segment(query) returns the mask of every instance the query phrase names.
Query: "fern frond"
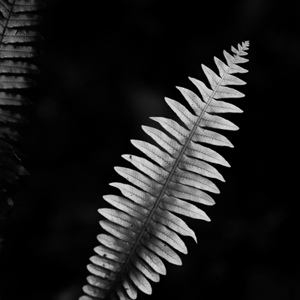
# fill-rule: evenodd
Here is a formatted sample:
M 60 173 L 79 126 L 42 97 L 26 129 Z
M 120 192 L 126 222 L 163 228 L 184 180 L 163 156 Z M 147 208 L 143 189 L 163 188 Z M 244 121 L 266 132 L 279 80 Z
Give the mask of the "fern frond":
M 36 15 L 36 11 L 45 5 L 37 0 L 0 0 L 0 156 L 0 192 L 6 189 L 7 184 L 11 184 L 15 182 L 19 176 L 27 173 L 21 165 L 20 159 L 16 149 L 12 145 L 12 141 L 18 141 L 20 137 L 18 132 L 12 128 L 12 124 L 20 123 L 24 122 L 24 117 L 16 111 L 16 107 L 30 104 L 30 102 L 23 94 L 23 90 L 35 86 L 35 83 L 31 76 L 39 72 L 38 68 L 27 60 L 38 55 L 32 44 L 41 38 L 40 34 L 33 28 L 42 21 L 40 16 Z
M 210 129 L 237 130 L 237 125 L 216 114 L 232 112 L 237 113 L 243 112 L 234 105 L 221 100 L 227 98 L 241 98 L 245 95 L 230 86 L 246 83 L 232 74 L 248 72 L 238 64 L 245 63 L 249 42 L 244 42 L 236 48 L 231 48 L 233 55 L 223 51 L 226 63 L 217 58 L 214 58 L 219 74 L 202 64 L 202 68 L 211 87 L 206 86 L 203 82 L 193 78 L 189 78 L 199 91 L 202 97 L 187 89 L 180 87 L 178 89 L 190 106 L 192 112 L 177 101 L 167 98 L 166 102 L 178 117 L 181 124 L 171 119 L 157 117 L 151 118 L 160 124 L 164 131 L 142 125 L 143 130 L 156 142 L 157 146 L 147 142 L 136 140 L 131 141 L 133 145 L 145 154 L 147 158 L 123 154 L 123 158 L 131 163 L 136 169 L 116 167 L 115 171 L 130 183 L 110 183 L 119 190 L 122 195 L 107 195 L 102 198 L 115 208 L 100 208 L 99 213 L 106 219 L 99 222 L 100 226 L 107 232 L 96 236 L 101 245 L 95 248 L 96 255 L 90 258 L 91 262 L 87 267 L 91 275 L 87 277 L 88 284 L 83 287 L 85 294 L 79 300 L 105 299 L 136 299 L 139 290 L 147 294 L 152 293 L 151 281 L 158 282 L 161 276 L 166 274 L 165 260 L 176 265 L 181 265 L 182 261 L 177 252 L 187 254 L 187 248 L 181 236 L 190 236 L 197 242 L 195 233 L 178 215 L 210 221 L 205 212 L 192 203 L 211 205 L 215 203 L 210 193 L 220 193 L 212 179 L 225 180 L 211 163 L 230 167 L 229 163 L 217 152 L 209 148 L 209 145 L 233 147 L 230 141 L 224 136 Z

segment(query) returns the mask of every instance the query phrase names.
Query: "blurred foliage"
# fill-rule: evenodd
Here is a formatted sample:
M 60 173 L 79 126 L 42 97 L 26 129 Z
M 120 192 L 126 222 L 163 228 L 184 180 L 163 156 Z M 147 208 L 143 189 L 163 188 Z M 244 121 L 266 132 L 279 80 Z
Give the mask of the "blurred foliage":
M 300 135 L 295 106 L 298 100 L 294 92 L 298 84 L 300 41 L 298 26 L 300 2 L 292 1 L 286 3 L 270 0 L 209 1 L 186 1 L 182 2 L 150 0 L 108 1 L 69 1 L 47 0 L 47 8 L 43 13 L 44 23 L 40 30 L 45 39 L 42 45 L 43 53 L 37 62 L 41 72 L 33 97 L 34 105 L 29 113 L 31 122 L 25 129 L 22 151 L 26 156 L 25 164 L 31 175 L 23 181 L 13 197 L 14 209 L 5 228 L 5 240 L 0 255 L 0 300 L 22 299 L 67 300 L 76 299 L 87 276 L 86 265 L 97 243 L 96 236 L 100 231 L 97 209 L 103 205 L 102 195 L 114 191 L 107 183 L 122 180 L 113 170 L 114 165 L 127 166 L 120 154 L 135 153 L 129 139 L 147 139 L 140 128 L 142 124 L 150 124 L 149 116 L 167 116 L 171 114 L 163 100 L 164 95 L 180 101 L 175 85 L 195 89 L 186 77 L 191 76 L 206 81 L 201 69 L 201 62 L 214 69 L 213 56 L 223 59 L 222 50 L 245 40 L 250 40 L 248 72 L 243 78 L 248 84 L 240 90 L 247 95 L 237 103 L 245 113 L 231 118 L 242 129 L 228 136 L 236 148 L 220 151 L 233 167 L 222 171 L 227 184 L 219 185 L 221 194 L 215 198 L 218 205 L 204 209 L 212 219 L 211 223 L 189 222 L 196 232 L 199 245 L 187 240 L 189 254 L 183 258 L 183 267 L 169 266 L 167 277 L 154 286 L 153 299 L 188 298 L 210 300 L 229 297 L 233 300 L 300 299 L 299 269 L 298 222 L 295 190 L 296 178 L 292 171 L 297 153 L 296 138 Z M 139 299 L 150 298 L 141 294 Z

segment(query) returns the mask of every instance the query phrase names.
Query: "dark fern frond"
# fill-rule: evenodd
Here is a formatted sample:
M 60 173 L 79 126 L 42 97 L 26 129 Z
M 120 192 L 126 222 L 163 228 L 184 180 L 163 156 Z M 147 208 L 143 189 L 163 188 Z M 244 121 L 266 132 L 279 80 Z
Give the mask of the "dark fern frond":
M 24 95 L 24 90 L 35 86 L 35 82 L 31 76 L 39 72 L 38 68 L 29 60 L 37 55 L 34 45 L 41 37 L 34 27 L 41 22 L 41 17 L 36 14 L 37 10 L 41 9 L 45 4 L 37 0 L 0 0 L 0 197 L 6 198 L 7 190 L 16 183 L 19 176 L 27 174 L 27 172 L 23 166 L 19 154 L 14 145 L 20 139 L 20 135 L 17 129 L 18 124 L 23 123 L 25 119 L 17 108 L 31 103 Z
M 221 100 L 228 98 L 242 98 L 244 94 L 228 86 L 245 84 L 246 83 L 232 74 L 248 72 L 238 64 L 248 62 L 246 58 L 249 42 L 244 42 L 236 48 L 231 48 L 233 55 L 224 51 L 225 63 L 218 58 L 214 58 L 219 74 L 202 64 L 202 68 L 210 84 L 209 89 L 203 82 L 193 78 L 189 78 L 199 91 L 202 97 L 187 89 L 177 87 L 190 106 L 193 113 L 177 101 L 166 98 L 166 102 L 179 118 L 182 124 L 171 119 L 156 117 L 152 119 L 161 125 L 164 131 L 143 125 L 143 130 L 154 140 L 159 147 L 147 142 L 136 140 L 131 141 L 133 145 L 146 155 L 149 159 L 131 155 L 123 155 L 123 158 L 133 164 L 137 170 L 120 167 L 114 169 L 131 184 L 117 183 L 110 184 L 121 191 L 122 196 L 112 195 L 103 196 L 104 200 L 111 204 L 114 208 L 103 208 L 98 211 L 106 220 L 100 221 L 100 225 L 109 234 L 101 234 L 96 237 L 101 244 L 95 248 L 96 255 L 90 258 L 91 262 L 87 267 L 91 275 L 87 277 L 88 284 L 82 288 L 87 295 L 81 297 L 80 300 L 104 299 L 136 299 L 139 290 L 147 294 L 153 293 L 150 281 L 158 282 L 161 275 L 167 274 L 163 259 L 175 265 L 181 265 L 182 261 L 177 251 L 187 254 L 186 245 L 180 236 L 191 236 L 196 241 L 196 235 L 178 215 L 210 221 L 205 212 L 190 202 L 212 206 L 215 202 L 209 193 L 219 193 L 217 186 L 212 182 L 212 178 L 224 181 L 223 177 L 212 164 L 218 164 L 229 167 L 228 161 L 206 145 L 234 147 L 227 138 L 214 130 L 237 130 L 239 127 L 217 114 L 232 112 L 238 113 L 242 112 L 237 106 Z

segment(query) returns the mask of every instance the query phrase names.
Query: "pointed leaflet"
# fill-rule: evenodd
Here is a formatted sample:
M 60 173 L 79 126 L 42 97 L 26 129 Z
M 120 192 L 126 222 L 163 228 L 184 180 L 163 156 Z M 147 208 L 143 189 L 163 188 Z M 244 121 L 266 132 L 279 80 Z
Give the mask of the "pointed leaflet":
M 133 267 L 132 266 L 129 272 L 129 276 L 132 281 L 140 290 L 149 295 L 153 292 L 152 291 L 151 285 L 149 282 L 141 272 Z
M 127 214 L 115 209 L 102 208 L 97 211 L 109 220 L 126 228 L 130 228 L 132 230 L 136 232 L 139 232 L 142 227 L 142 222 L 136 218 L 132 217 Z M 119 196 L 109 195 L 108 195 L 103 197 L 105 199 L 109 199 L 109 198 L 113 199 Z
M 105 257 L 111 260 L 117 261 L 118 262 L 123 263 L 126 261 L 126 257 L 125 255 L 101 245 L 100 245 L 96 247 L 95 246 L 94 251 L 100 256 Z
M 217 133 L 212 131 L 203 129 L 200 127 L 198 127 L 194 135 L 192 140 L 196 142 L 200 142 L 210 144 L 221 146 L 226 146 L 233 147 L 233 146 L 228 139 L 220 134 Z M 174 120 L 160 117 L 152 117 L 151 119 L 157 122 L 167 131 L 182 144 L 184 144 L 184 143 L 189 136 L 189 131 L 180 125 L 175 121 Z
M 119 189 L 124 196 L 138 204 L 139 204 L 150 211 L 153 207 L 155 200 L 156 199 L 149 194 L 144 192 L 129 184 L 117 183 L 113 182 L 115 183 L 110 183 L 110 185 Z
M 215 151 L 207 147 L 202 146 L 198 144 L 191 141 L 187 146 L 186 154 L 193 157 L 210 162 L 226 166 L 230 166 L 225 159 Z M 154 128 L 146 126 L 142 126 L 142 129 L 150 136 L 163 148 L 171 155 L 176 159 L 180 153 L 182 146 L 178 144 L 178 143 L 163 132 Z
M 106 291 L 105 289 L 97 288 L 93 285 L 90 284 L 88 285 L 83 286 L 83 290 L 87 295 L 92 296 L 90 297 L 84 296 L 80 297 L 80 300 L 89 300 L 93 299 L 91 297 L 93 297 L 97 299 L 104 299 L 106 296 Z
M 142 245 L 139 245 L 136 251 L 138 255 L 139 256 L 154 270 L 159 274 L 164 275 L 166 275 L 166 269 L 164 264 L 162 260 L 154 253 L 147 248 Z
M 150 267 L 147 263 L 137 256 L 136 255 L 132 261 L 133 265 L 146 277 L 154 282 L 159 282 L 160 278 L 159 274 Z
M 230 112 L 234 113 L 238 113 L 242 112 L 242 110 L 233 104 L 222 101 L 216 101 L 212 99 L 209 106 L 205 106 L 205 102 L 204 102 L 192 91 L 188 89 L 180 87 L 176 87 L 182 94 L 196 114 L 198 115 L 206 108 L 207 113 L 226 113 Z M 206 92 L 207 92 L 211 91 L 207 88 L 205 90 L 204 86 L 205 86 L 202 82 L 192 78 L 189 79 L 193 82 L 197 82 L 201 83 Z
M 209 219 L 206 214 L 195 206 L 187 203 L 178 199 L 168 197 L 164 197 L 161 203 L 167 203 L 164 205 L 167 205 L 169 211 L 167 212 L 162 205 L 163 210 L 157 209 L 153 218 L 155 221 L 165 225 L 176 232 L 182 235 L 189 236 L 193 237 L 196 242 L 196 237 L 194 233 L 187 225 L 184 221 L 169 212 L 170 211 L 173 211 L 177 213 L 195 218 L 201 219 L 209 221 Z M 123 195 L 135 202 L 145 206 L 149 209 L 153 206 L 154 198 L 148 194 L 145 193 L 132 186 L 127 184 L 117 183 L 112 183 L 109 185 L 119 188 Z M 175 203 L 172 207 L 171 202 Z
M 131 201 L 130 201 L 126 198 L 119 196 L 112 195 L 108 195 L 103 197 L 104 201 L 105 200 L 115 207 L 125 212 L 129 215 L 142 221 L 148 217 L 149 211 L 149 210 Z
M 138 292 L 135 284 L 132 283 L 130 279 L 126 276 L 125 277 L 123 281 L 123 286 L 125 290 L 126 291 L 128 296 L 132 299 L 136 299 L 137 297 Z
M 92 274 L 98 277 L 100 277 L 104 279 L 115 280 L 116 278 L 116 273 L 115 273 L 108 269 L 104 268 L 101 267 L 93 264 L 89 264 L 87 267 L 88 271 Z
M 198 119 L 198 117 L 197 117 L 191 113 L 184 106 L 179 103 L 178 102 L 166 97 L 165 100 L 170 107 L 177 115 L 186 126 L 190 129 L 192 129 L 196 124 L 201 127 L 207 127 L 219 129 L 232 130 L 236 130 L 239 128 L 231 122 L 225 119 L 224 118 L 209 114 L 204 112 L 204 110 L 205 106 L 203 102 L 202 108 L 200 114 L 204 114 L 199 124 L 197 123 Z
M 88 276 L 87 279 L 88 283 L 93 286 L 97 287 L 101 289 L 108 289 L 110 285 L 110 281 L 100 278 L 96 276 L 90 275 L 92 276 Z
M 129 243 L 134 244 L 134 243 L 136 239 L 136 233 L 133 231 L 129 231 L 125 228 L 114 223 L 110 221 L 105 220 L 101 220 L 103 221 L 100 221 L 100 226 L 109 233 L 114 236 L 120 239 Z
M 181 259 L 177 253 L 170 247 L 165 243 L 151 234 L 147 233 L 146 235 L 145 233 L 142 239 L 142 244 L 156 254 L 170 263 L 177 265 L 182 265 L 182 263 Z
M 202 176 L 185 171 L 178 168 L 175 172 L 174 176 L 171 181 L 176 183 L 190 186 L 216 193 L 220 192 L 219 191 L 215 184 L 211 181 Z M 147 160 L 143 158 L 132 155 L 123 155 L 122 157 L 129 161 L 137 168 L 157 182 L 160 183 L 164 183 L 168 176 L 168 172 L 167 172 L 161 168 Z
M 216 114 L 232 112 L 237 113 L 242 112 L 238 107 L 226 102 L 230 98 L 240 98 L 245 96 L 231 86 L 246 84 L 233 74 L 247 71 L 238 65 L 247 61 L 244 57 L 250 43 L 246 42 L 236 48 L 232 48 L 233 56 L 224 51 L 225 63 L 214 57 L 218 73 L 202 64 L 202 68 L 210 86 L 196 79 L 190 78 L 201 95 L 196 95 L 193 91 L 179 87 L 178 88 L 192 110 L 174 100 L 166 98 L 167 104 L 179 118 L 179 121 L 155 116 L 153 120 L 160 124 L 164 131 L 153 127 L 141 126 L 145 133 L 153 139 L 156 145 L 138 140 L 131 140 L 132 144 L 146 156 L 145 158 L 135 155 L 126 154 L 122 157 L 129 162 L 134 169 L 123 167 L 115 167 L 116 172 L 129 182 L 125 184 L 116 182 L 110 184 L 121 192 L 123 196 L 109 195 L 103 197 L 114 209 L 103 208 L 98 211 L 108 220 L 100 220 L 100 225 L 109 234 L 101 234 L 97 237 L 101 245 L 95 249 L 98 256 L 91 258 L 93 264 L 89 268 L 93 275 L 87 279 L 91 287 L 84 287 L 84 291 L 92 298 L 85 296 L 80 300 L 108 297 L 112 300 L 121 299 L 136 299 L 139 290 L 149 295 L 153 290 L 149 281 L 159 282 L 159 275 L 166 275 L 164 260 L 176 265 L 181 265 L 182 261 L 177 252 L 188 253 L 182 236 L 191 236 L 197 242 L 196 235 L 180 217 L 183 216 L 210 221 L 205 212 L 190 202 L 212 205 L 215 203 L 209 193 L 220 193 L 212 179 L 225 180 L 213 164 L 229 167 L 229 163 L 215 150 L 211 150 L 211 145 L 234 147 L 224 135 L 214 130 L 237 130 L 238 126 Z
M 164 197 L 161 202 L 160 205 L 162 207 L 163 211 L 168 210 L 164 213 L 169 213 L 168 211 L 170 211 L 187 216 L 192 218 L 206 220 L 206 221 L 210 221 L 209 217 L 205 214 L 205 212 L 201 210 L 197 207 L 196 206 L 185 201 L 180 200 L 173 197 Z
M 197 243 L 197 239 L 193 230 L 191 230 L 185 222 L 180 218 L 170 212 L 163 209 L 157 208 L 156 214 L 153 216 L 153 220 L 154 220 L 159 223 L 163 224 L 179 234 L 186 236 L 191 236 Z
M 165 241 L 167 243 L 175 249 L 181 252 L 182 253 L 187 254 L 187 249 L 184 242 L 182 240 L 176 233 L 160 223 L 159 222 L 151 221 L 148 228 L 148 231 L 151 235 L 155 236 L 161 240 Z
M 120 271 L 120 270 L 122 266 L 120 263 L 110 260 L 104 257 L 96 256 L 92 256 L 90 259 L 91 262 L 95 265 L 99 266 L 103 268 L 111 271 L 116 272 Z

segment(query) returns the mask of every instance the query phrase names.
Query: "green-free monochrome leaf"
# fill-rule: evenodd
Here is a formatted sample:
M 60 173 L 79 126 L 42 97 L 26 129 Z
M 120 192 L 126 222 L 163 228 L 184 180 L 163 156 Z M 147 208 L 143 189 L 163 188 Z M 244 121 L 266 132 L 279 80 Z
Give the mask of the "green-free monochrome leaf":
M 0 194 L 6 190 L 8 185 L 15 183 L 19 176 L 27 173 L 21 165 L 20 157 L 17 152 L 12 143 L 19 140 L 20 136 L 14 125 L 25 121 L 24 117 L 17 110 L 18 107 L 30 104 L 30 101 L 23 94 L 24 90 L 36 85 L 31 76 L 39 72 L 38 68 L 29 60 L 37 55 L 34 45 L 41 37 L 34 27 L 40 23 L 41 19 L 36 13 L 44 4 L 36 0 L 0 0 Z
M 178 87 L 179 91 L 188 103 L 187 107 L 172 99 L 166 98 L 165 101 L 177 116 L 177 120 L 160 117 L 150 118 L 161 125 L 162 130 L 142 125 L 143 130 L 153 139 L 152 143 L 132 139 L 132 144 L 142 152 L 143 156 L 125 155 L 121 156 L 133 165 L 133 168 L 115 167 L 116 172 L 125 179 L 127 183 L 114 182 L 110 184 L 119 190 L 122 195 L 107 195 L 103 197 L 113 208 L 102 208 L 98 211 L 105 219 L 99 222 L 105 232 L 97 236 L 100 245 L 95 248 L 96 255 L 91 257 L 88 269 L 91 274 L 87 279 L 88 284 L 83 287 L 85 294 L 79 300 L 105 299 L 136 299 L 139 290 L 147 294 L 152 294 L 152 282 L 159 282 L 160 276 L 166 274 L 165 261 L 177 265 L 183 264 L 178 253 L 187 254 L 187 249 L 182 236 L 189 236 L 198 241 L 194 232 L 182 219 L 181 215 L 210 222 L 209 218 L 198 204 L 211 205 L 215 203 L 211 194 L 216 194 L 220 192 L 213 180 L 225 181 L 217 169 L 219 165 L 230 167 L 229 163 L 218 153 L 210 148 L 210 145 L 234 147 L 226 137 L 215 130 L 238 130 L 237 126 L 220 115 L 224 113 L 241 113 L 242 111 L 236 106 L 227 102 L 227 98 L 232 99 L 244 97 L 244 95 L 231 86 L 246 84 L 233 74 L 248 72 L 239 65 L 248 62 L 246 58 L 249 42 L 244 42 L 236 48 L 231 47 L 232 54 L 224 51 L 225 62 L 215 57 L 214 59 L 218 73 L 203 65 L 202 69 L 210 85 L 193 78 L 189 78 L 198 90 L 199 95 L 186 88 Z

